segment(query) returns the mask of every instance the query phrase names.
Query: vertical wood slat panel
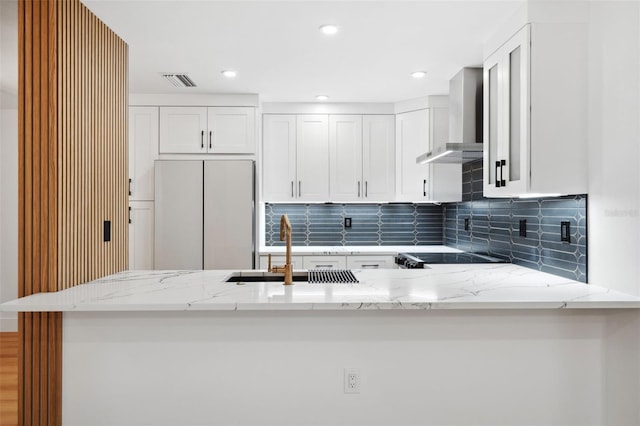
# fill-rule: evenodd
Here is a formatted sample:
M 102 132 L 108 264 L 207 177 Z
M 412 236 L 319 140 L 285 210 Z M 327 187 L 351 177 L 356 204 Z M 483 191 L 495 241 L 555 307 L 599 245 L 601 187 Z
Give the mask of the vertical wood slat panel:
M 46 291 L 46 268 L 42 264 L 48 258 L 44 246 L 46 229 L 44 225 L 46 208 L 44 201 L 43 185 L 46 181 L 46 177 L 42 173 L 43 169 L 42 164 L 46 161 L 44 147 L 43 132 L 46 136 L 48 121 L 46 114 L 46 107 L 48 100 L 46 95 L 47 87 L 42 77 L 43 60 L 43 51 L 47 46 L 43 45 L 48 29 L 45 21 L 44 27 L 42 16 L 47 7 L 47 2 L 39 2 L 38 6 L 34 6 L 34 28 L 39 28 L 34 35 L 34 64 L 33 68 L 34 94 L 34 173 L 33 182 L 34 204 L 34 228 L 33 236 L 34 254 L 33 259 L 38 265 L 34 278 L 38 292 Z M 33 352 L 32 359 L 33 377 L 47 377 L 42 367 L 46 360 L 44 355 L 47 345 L 42 339 L 43 332 L 42 315 L 34 312 L 33 347 L 37 350 Z M 47 383 L 41 380 L 34 380 L 32 391 L 34 395 L 33 414 L 33 422 L 41 425 L 43 389 Z
M 33 269 L 31 252 L 26 249 L 32 246 L 32 224 L 33 220 L 32 195 L 31 187 L 32 183 L 32 163 L 33 159 L 32 148 L 32 121 L 33 107 L 31 102 L 33 98 L 32 75 L 32 43 L 33 33 L 32 24 L 33 18 L 32 9 L 33 5 L 28 3 L 24 8 L 25 27 L 24 32 L 24 42 L 29 50 L 24 53 L 24 97 L 23 101 L 24 115 L 24 174 L 20 192 L 24 195 L 24 203 L 23 207 L 24 217 L 24 234 L 21 239 L 25 239 L 24 267 L 25 288 L 23 295 L 31 294 L 33 290 L 33 282 L 32 277 Z M 31 361 L 32 357 L 32 313 L 26 313 L 24 324 L 24 351 L 25 381 L 28 385 L 23 386 L 24 409 L 23 414 L 23 424 L 31 424 L 32 398 L 30 386 L 32 379 Z
M 41 259 L 40 228 L 41 209 L 40 202 L 40 180 L 41 136 L 40 131 L 41 123 L 41 115 L 40 59 L 41 34 L 45 29 L 41 28 L 40 15 L 40 7 L 42 2 L 32 4 L 33 27 L 32 42 L 32 74 L 31 78 L 33 87 L 32 94 L 33 98 L 32 109 L 32 163 L 31 167 L 32 175 L 31 183 L 33 220 L 31 225 L 32 235 L 33 291 L 40 293 L 42 284 L 40 274 L 41 266 L 37 260 Z M 40 315 L 32 312 L 31 317 L 32 326 L 31 337 L 31 356 L 29 360 L 32 369 L 31 396 L 32 401 L 31 410 L 31 423 L 40 424 L 39 410 L 40 390 L 42 381 L 38 379 L 41 375 L 38 357 L 41 348 L 39 344 L 40 332 Z
M 126 45 L 77 0 L 22 0 L 18 2 L 19 34 L 19 236 L 19 296 L 40 292 L 61 290 L 126 268 L 128 256 L 126 209 L 126 138 L 127 132 L 126 93 L 115 93 L 129 88 L 120 83 L 127 73 Z M 19 315 L 19 422 L 23 425 L 62 425 L 62 313 L 25 313 Z M 112 220 L 112 242 L 102 242 L 102 220 Z
M 48 208 L 53 214 L 48 215 L 48 249 L 49 255 L 48 270 L 48 291 L 53 291 L 57 289 L 59 267 L 58 262 L 58 238 L 54 237 L 58 234 L 58 198 L 59 194 L 58 169 L 58 124 L 60 120 L 60 109 L 57 104 L 58 96 L 59 63 L 57 59 L 58 27 L 58 2 L 50 2 L 48 10 L 49 34 L 47 51 L 48 55 L 48 74 L 49 88 L 48 111 L 49 122 L 48 145 L 48 165 L 47 169 L 48 179 Z

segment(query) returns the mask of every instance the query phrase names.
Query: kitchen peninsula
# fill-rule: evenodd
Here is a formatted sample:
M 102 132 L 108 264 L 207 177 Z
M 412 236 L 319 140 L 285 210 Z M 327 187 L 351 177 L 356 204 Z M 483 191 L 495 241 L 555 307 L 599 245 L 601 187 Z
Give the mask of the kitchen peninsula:
M 299 283 L 225 281 L 234 271 L 128 271 L 54 293 L 40 293 L 1 305 L 7 311 L 63 311 L 63 419 L 65 425 L 100 424 L 207 424 L 280 425 L 321 424 L 470 425 L 491 424 L 600 425 L 609 424 L 630 425 L 637 420 L 640 391 L 640 298 L 509 264 L 436 265 L 420 270 L 354 270 L 358 284 L 319 284 Z M 360 393 L 345 393 L 344 371 L 356 369 Z M 240 274 L 250 278 L 264 271 L 247 271 Z

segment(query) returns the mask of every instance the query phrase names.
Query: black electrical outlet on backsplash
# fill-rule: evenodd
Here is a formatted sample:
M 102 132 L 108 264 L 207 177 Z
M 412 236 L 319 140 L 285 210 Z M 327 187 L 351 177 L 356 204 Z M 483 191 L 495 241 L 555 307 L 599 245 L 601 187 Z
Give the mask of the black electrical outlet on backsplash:
M 279 240 L 279 221 L 282 214 L 288 214 L 292 227 L 292 244 L 304 246 L 334 246 L 445 245 L 468 251 L 481 252 L 508 257 L 516 264 L 587 283 L 587 195 L 529 199 L 489 199 L 482 196 L 482 160 L 463 164 L 463 202 L 439 205 L 402 203 L 398 204 L 265 204 L 265 242 L 267 246 L 283 245 Z
M 282 214 L 287 213 L 292 226 L 292 245 L 315 246 L 357 245 L 364 246 L 417 245 L 443 245 L 443 235 L 442 206 L 404 203 L 400 204 L 274 204 L 266 203 L 265 208 L 265 242 L 267 246 L 284 245 L 279 240 L 279 221 Z
M 496 255 L 508 256 L 513 263 L 587 283 L 587 195 L 529 199 L 491 199 L 482 197 L 482 160 L 463 164 L 463 187 L 462 202 L 445 204 L 443 208 L 444 224 L 444 244 L 467 251 L 484 252 Z M 470 232 L 465 230 L 465 222 L 468 218 L 471 223 Z M 570 241 L 563 242 L 563 238 Z

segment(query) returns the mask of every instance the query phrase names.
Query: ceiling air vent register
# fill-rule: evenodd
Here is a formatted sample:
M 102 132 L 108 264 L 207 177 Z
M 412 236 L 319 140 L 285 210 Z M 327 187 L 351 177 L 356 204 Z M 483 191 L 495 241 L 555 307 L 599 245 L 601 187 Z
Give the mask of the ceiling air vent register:
M 196 85 L 190 78 L 187 74 L 161 74 L 163 78 L 164 78 L 174 86 L 177 87 L 196 87 Z

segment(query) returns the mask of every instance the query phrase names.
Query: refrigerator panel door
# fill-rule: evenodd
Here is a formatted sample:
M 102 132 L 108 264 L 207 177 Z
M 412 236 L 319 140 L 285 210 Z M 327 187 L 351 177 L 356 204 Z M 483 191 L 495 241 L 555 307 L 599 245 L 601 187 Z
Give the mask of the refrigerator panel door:
M 154 259 L 155 269 L 182 269 L 195 270 L 203 268 L 203 259 L 202 255 L 203 237 L 203 161 L 176 161 L 155 161 L 155 241 Z
M 204 172 L 205 179 L 204 214 L 204 269 L 252 269 L 254 265 L 254 171 L 253 161 L 241 160 L 233 161 L 205 161 Z

